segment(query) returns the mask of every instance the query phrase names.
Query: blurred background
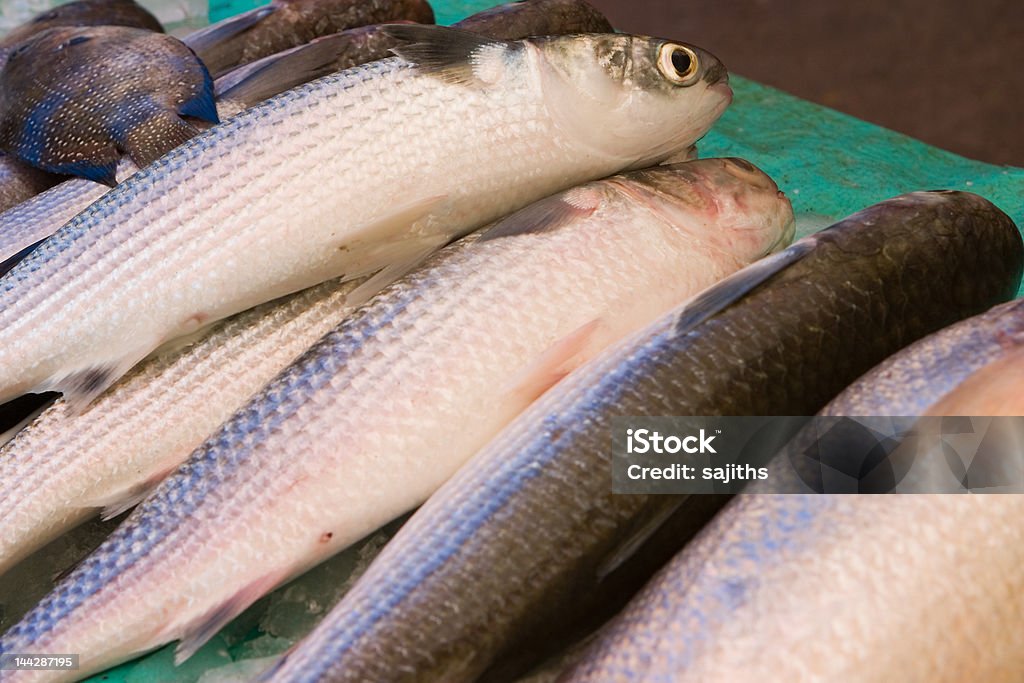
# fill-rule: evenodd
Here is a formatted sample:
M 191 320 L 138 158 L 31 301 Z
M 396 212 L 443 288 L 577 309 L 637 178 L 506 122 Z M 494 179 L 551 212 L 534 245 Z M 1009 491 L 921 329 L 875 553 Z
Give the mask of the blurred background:
M 619 30 L 676 38 L 704 47 L 722 59 L 730 71 L 978 160 L 1024 167 L 1024 3 L 1019 0 L 860 0 L 845 2 L 806 0 L 590 0 Z

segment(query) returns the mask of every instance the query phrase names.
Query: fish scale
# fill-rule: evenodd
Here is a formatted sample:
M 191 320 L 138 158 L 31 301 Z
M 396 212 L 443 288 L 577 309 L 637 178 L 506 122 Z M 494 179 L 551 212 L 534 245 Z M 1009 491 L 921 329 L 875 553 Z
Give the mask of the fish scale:
M 57 534 L 91 515 L 93 508 L 131 502 L 133 492 L 181 460 L 247 399 L 344 316 L 346 300 L 357 284 L 330 282 L 278 302 L 261 306 L 225 322 L 198 343 L 180 351 L 161 355 L 132 372 L 81 416 L 72 415 L 62 401 L 44 413 L 0 451 L 0 516 L 6 521 L 0 531 L 0 573 Z
M 697 81 L 690 87 L 652 94 L 606 113 L 583 107 L 569 115 L 562 90 L 566 78 L 557 70 L 575 53 L 565 47 L 573 41 L 601 40 L 573 37 L 534 44 L 470 40 L 470 54 L 482 44 L 503 46 L 488 53 L 507 74 L 499 84 L 453 83 L 397 58 L 346 71 L 291 90 L 206 131 L 122 183 L 59 231 L 0 281 L 0 398 L 42 388 L 63 390 L 79 406 L 161 343 L 245 308 L 342 274 L 351 278 L 402 261 L 556 190 L 683 149 L 703 133 L 728 102 L 728 86 Z M 665 111 L 664 123 L 628 134 L 600 130 L 634 111 Z M 427 41 L 445 42 L 453 32 L 443 29 L 396 27 Z M 607 39 L 637 50 L 660 42 L 614 36 Z M 406 121 L 430 121 L 430 129 L 410 136 Z M 250 163 L 253 149 L 274 150 L 262 163 Z M 609 91 L 616 94 L 640 86 L 624 80 Z M 721 70 L 709 55 L 704 66 L 717 78 Z M 396 206 L 395 187 L 416 189 L 399 195 Z M 672 108 L 685 94 L 691 105 Z
M 225 423 L 112 534 L 105 544 L 0 642 L 4 653 L 26 640 L 41 649 L 69 647 L 89 658 L 86 670 L 190 633 L 192 624 L 241 593 L 245 604 L 419 503 L 464 460 L 556 378 L 547 377 L 565 363 L 577 363 L 672 304 L 792 237 L 792 209 L 762 173 L 749 174 L 730 161 L 710 160 L 633 174 L 627 182 L 640 186 L 655 179 L 742 189 L 743 202 L 728 200 L 715 207 L 695 207 L 671 194 L 651 193 L 642 201 L 620 190 L 622 181 L 595 183 L 572 203 L 555 196 L 541 204 L 569 214 L 551 229 L 466 240 L 443 251 L 422 268 L 394 284 L 320 340 Z M 589 330 L 553 368 L 545 368 L 544 358 L 581 329 Z M 671 222 L 647 205 L 679 204 Z M 500 224 L 528 227 L 530 208 Z
M 629 593 L 611 593 L 601 583 L 633 559 L 618 554 L 680 500 L 679 496 L 613 495 L 609 437 L 614 417 L 690 415 L 796 415 L 812 413 L 868 368 L 912 340 L 1015 294 L 1024 264 L 1024 244 L 1011 220 L 983 198 L 964 193 L 913 193 L 879 204 L 791 247 L 774 261 L 756 263 L 610 348 L 560 382 L 515 419 L 413 515 L 344 598 L 299 646 L 289 652 L 266 679 L 277 683 L 307 681 L 470 681 L 537 639 L 554 642 L 574 625 L 572 616 L 622 604 Z M 620 651 L 596 648 L 576 675 L 581 680 L 676 680 L 680 668 L 647 666 L 666 627 L 659 623 L 642 630 L 636 646 Z M 647 606 L 657 606 L 669 593 L 652 589 L 646 593 Z M 435 613 L 445 615 L 437 629 L 423 626 Z M 851 330 L 821 338 L 821 330 Z M 660 649 L 669 660 L 675 648 Z

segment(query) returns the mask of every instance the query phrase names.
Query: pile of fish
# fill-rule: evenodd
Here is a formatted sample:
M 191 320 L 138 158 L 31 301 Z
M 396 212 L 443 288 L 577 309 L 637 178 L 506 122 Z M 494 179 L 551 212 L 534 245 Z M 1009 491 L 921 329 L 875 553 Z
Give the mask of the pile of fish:
M 0 585 L 52 542 L 94 518 L 121 519 L 113 531 L 0 636 L 0 681 L 75 681 L 173 642 L 180 664 L 264 596 L 405 514 L 413 515 L 317 626 L 289 652 L 244 674 L 271 681 L 513 680 L 539 665 L 558 680 L 878 680 L 964 680 L 979 640 L 990 650 L 986 681 L 1021 670 L 1020 601 L 1019 503 L 910 497 L 613 495 L 609 442 L 613 419 L 633 416 L 1018 414 L 1024 364 L 1024 304 L 1012 302 L 1024 270 L 1021 231 L 998 208 L 976 194 L 918 191 L 880 202 L 796 243 L 793 207 L 775 181 L 745 159 L 696 159 L 696 145 L 732 102 L 727 69 L 713 54 L 684 42 L 619 33 L 583 0 L 523 0 L 439 28 L 426 0 L 280 0 L 177 40 L 130 0 L 81 0 L 19 29 L 0 45 L 0 161 L 0 261 L 0 397 L 12 415 L 0 457 Z M 74 669 L 26 669 L 18 656 L 77 654 Z M 955 537 L 965 529 L 999 534 L 980 549 Z M 782 482 L 795 459 L 783 451 L 772 464 Z M 943 602 L 937 591 L 964 583 L 972 590 Z

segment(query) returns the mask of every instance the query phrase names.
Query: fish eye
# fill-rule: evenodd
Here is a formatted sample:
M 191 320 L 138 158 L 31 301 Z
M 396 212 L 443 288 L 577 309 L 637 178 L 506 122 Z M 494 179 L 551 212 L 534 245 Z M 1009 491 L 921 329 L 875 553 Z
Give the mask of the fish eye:
M 695 52 L 689 48 L 679 44 L 666 43 L 661 48 L 658 63 L 658 67 L 661 72 L 670 82 L 680 85 L 690 85 L 695 81 L 699 71 L 699 61 Z

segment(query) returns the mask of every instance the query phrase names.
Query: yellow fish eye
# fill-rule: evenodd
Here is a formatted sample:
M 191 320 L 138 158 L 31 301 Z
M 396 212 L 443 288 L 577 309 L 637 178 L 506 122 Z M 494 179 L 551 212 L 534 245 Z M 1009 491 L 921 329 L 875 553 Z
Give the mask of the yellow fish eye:
M 678 44 L 666 43 L 661 47 L 658 62 L 658 67 L 661 72 L 670 82 L 680 85 L 690 85 L 695 81 L 699 71 L 699 61 L 695 52 L 689 48 Z

